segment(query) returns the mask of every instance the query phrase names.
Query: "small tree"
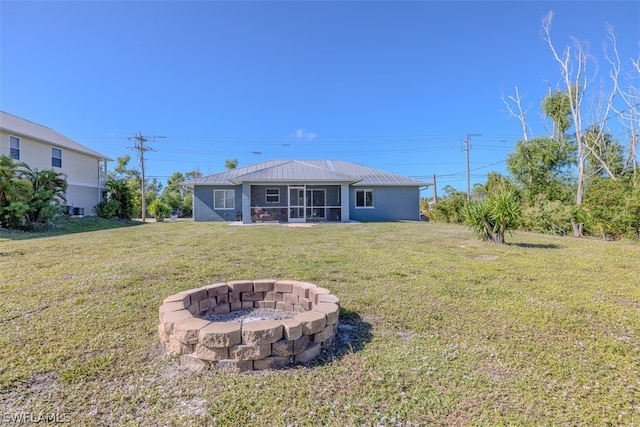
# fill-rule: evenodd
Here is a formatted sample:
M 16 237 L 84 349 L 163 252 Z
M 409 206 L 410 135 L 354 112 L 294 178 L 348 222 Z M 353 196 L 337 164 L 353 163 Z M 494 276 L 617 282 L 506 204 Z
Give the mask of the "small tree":
M 455 190 L 453 187 L 448 185 L 443 188 L 443 197 L 439 198 L 438 202 L 434 205 L 433 209 L 430 213 L 430 218 L 438 221 L 442 221 L 452 223 L 463 223 L 462 210 L 466 203 L 466 193 Z
M 134 202 L 134 194 L 128 184 L 126 179 L 118 179 L 111 176 L 107 179 L 106 186 L 106 191 L 105 200 L 96 207 L 97 214 L 103 217 L 108 218 L 118 217 L 120 219 L 131 219 L 135 209 Z
M 575 161 L 575 150 L 571 143 L 564 138 L 554 139 L 547 137 L 539 137 L 524 141 L 518 141 L 513 153 L 508 154 L 506 161 L 507 168 L 514 180 L 522 189 L 524 198 L 530 204 L 542 193 L 550 200 L 567 200 L 571 197 L 567 192 L 571 177 L 570 170 Z
M 518 226 L 522 216 L 520 204 L 516 192 L 512 190 L 501 189 L 496 193 L 489 195 L 484 201 L 469 203 L 463 209 L 463 215 L 465 223 L 481 238 L 484 240 L 501 244 L 505 243 L 505 235 L 506 231 L 514 229 Z
M 163 203 L 167 204 L 174 209 L 183 209 L 183 203 L 185 194 L 185 190 L 182 184 L 185 180 L 184 175 L 180 172 L 174 172 L 171 177 L 167 181 L 167 186 L 162 191 L 160 199 Z
M 150 214 L 155 218 L 157 222 L 163 222 L 166 217 L 170 215 L 171 211 L 171 207 L 168 205 L 162 202 L 158 199 L 154 199 L 152 203 L 150 204 L 149 209 Z
M 231 159 L 229 159 L 225 160 L 225 167 L 229 170 L 236 169 L 238 164 L 238 160 L 235 158 Z
M 142 179 L 139 171 L 128 167 L 131 158 L 128 154 L 117 158 L 117 164 L 112 172 L 108 173 L 107 186 L 107 191 L 110 192 L 109 186 L 109 182 L 113 183 L 118 182 L 118 187 L 115 191 L 117 195 L 116 200 L 120 200 L 121 206 L 117 216 L 123 219 L 127 219 L 140 216 L 142 204 L 141 197 L 142 192 L 141 187 Z M 128 189 L 122 187 L 123 182 Z
M 171 177 L 167 180 L 167 186 L 163 189 L 160 200 L 175 209 L 180 209 L 183 215 L 188 216 L 192 215 L 192 196 L 190 188 L 183 186 L 184 182 L 190 180 L 203 176 L 199 171 L 195 170 L 184 174 L 180 172 L 174 172 Z

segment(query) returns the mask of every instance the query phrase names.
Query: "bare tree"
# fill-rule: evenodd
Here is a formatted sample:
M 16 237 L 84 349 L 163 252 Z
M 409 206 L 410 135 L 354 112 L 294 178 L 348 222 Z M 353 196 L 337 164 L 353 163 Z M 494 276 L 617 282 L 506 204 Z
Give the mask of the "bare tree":
M 604 50 L 605 56 L 611 67 L 609 75 L 613 85 L 613 90 L 614 94 L 619 94 L 622 101 L 622 108 L 617 108 L 611 103 L 611 110 L 620 117 L 622 124 L 626 129 L 629 135 L 629 143 L 623 172 L 630 170 L 635 174 L 638 168 L 637 161 L 636 150 L 640 136 L 640 92 L 637 88 L 630 84 L 626 90 L 622 89 L 619 83 L 621 63 L 617 48 L 617 43 L 614 31 L 612 26 L 607 25 L 607 34 L 611 51 L 608 50 L 606 44 Z M 631 59 L 631 63 L 635 72 L 640 76 L 640 56 L 637 60 Z
M 522 101 L 526 95 L 520 95 L 519 91 L 518 86 L 515 86 L 515 95 L 509 95 L 506 100 L 503 93 L 501 98 L 511 116 L 516 117 L 520 121 L 522 129 L 523 135 L 523 141 L 528 141 L 528 132 L 529 128 L 526 121 L 526 115 L 529 111 L 530 107 L 523 109 L 522 105 Z M 512 103 L 516 105 L 512 106 Z
M 616 147 L 609 145 L 610 139 L 606 136 L 607 130 L 608 117 L 613 108 L 613 100 L 616 94 L 615 90 L 610 91 L 607 96 L 602 89 L 592 110 L 594 116 L 587 130 L 589 134 L 589 138 L 584 138 L 585 133 L 583 130 L 583 142 L 589 158 L 592 175 L 596 175 L 604 172 L 610 179 L 614 180 L 618 179 L 615 173 L 612 169 L 612 165 L 609 162 L 611 158 L 617 157 L 613 156 L 604 157 L 605 154 L 613 154 L 609 152 Z M 590 176 L 585 177 L 587 180 Z
M 562 79 L 569 97 L 570 107 L 575 133 L 577 148 L 578 180 L 575 200 L 576 206 L 580 207 L 583 201 L 585 186 L 585 173 L 586 149 L 583 134 L 582 114 L 581 110 L 584 94 L 590 83 L 587 67 L 591 57 L 588 51 L 588 47 L 573 37 L 573 47 L 567 46 L 560 54 L 551 40 L 551 26 L 553 18 L 553 12 L 549 12 L 542 22 L 542 37 L 548 44 L 555 60 L 560 66 Z M 577 218 L 571 218 L 574 236 L 583 236 L 583 224 L 578 222 Z

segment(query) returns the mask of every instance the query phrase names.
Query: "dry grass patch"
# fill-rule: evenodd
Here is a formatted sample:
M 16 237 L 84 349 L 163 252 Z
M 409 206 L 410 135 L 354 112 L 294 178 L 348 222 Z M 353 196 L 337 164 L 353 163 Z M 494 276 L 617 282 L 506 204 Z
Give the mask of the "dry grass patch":
M 63 412 L 77 425 L 291 425 L 640 425 L 640 275 L 640 246 L 630 242 L 606 242 L 518 233 L 504 247 L 475 241 L 466 228 L 442 224 L 402 223 L 315 226 L 310 228 L 264 227 L 230 227 L 225 224 L 170 222 L 71 234 L 41 235 L 34 239 L 0 236 L 0 413 Z M 157 336 L 157 309 L 166 295 L 210 283 L 255 277 L 305 280 L 327 288 L 340 297 L 349 341 L 334 356 L 313 366 L 271 372 L 232 375 L 213 372 L 192 373 L 161 353 Z

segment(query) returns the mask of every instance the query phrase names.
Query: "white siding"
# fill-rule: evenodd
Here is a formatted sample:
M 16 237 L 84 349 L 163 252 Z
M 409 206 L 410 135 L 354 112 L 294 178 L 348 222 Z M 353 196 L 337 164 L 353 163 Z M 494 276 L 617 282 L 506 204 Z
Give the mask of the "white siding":
M 59 144 L 47 142 L 2 128 L 0 132 L 0 154 L 10 156 L 10 136 L 20 137 L 20 162 L 26 163 L 31 169 L 46 170 L 53 170 L 65 174 L 68 183 L 67 198 L 67 205 L 84 209 L 85 215 L 93 215 L 95 207 L 101 198 L 104 185 L 100 178 L 100 162 L 106 161 L 95 156 L 77 151 Z M 62 167 L 52 167 L 52 147 L 62 149 Z

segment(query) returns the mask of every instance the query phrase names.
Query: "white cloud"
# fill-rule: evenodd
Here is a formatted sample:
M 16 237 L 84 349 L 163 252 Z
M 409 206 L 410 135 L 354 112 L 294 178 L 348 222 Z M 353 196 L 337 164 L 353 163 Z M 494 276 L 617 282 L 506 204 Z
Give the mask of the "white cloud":
M 304 129 L 297 129 L 295 133 L 291 135 L 291 137 L 302 140 L 306 141 L 310 141 L 316 138 L 317 136 L 318 135 L 312 132 L 307 132 L 306 133 Z

